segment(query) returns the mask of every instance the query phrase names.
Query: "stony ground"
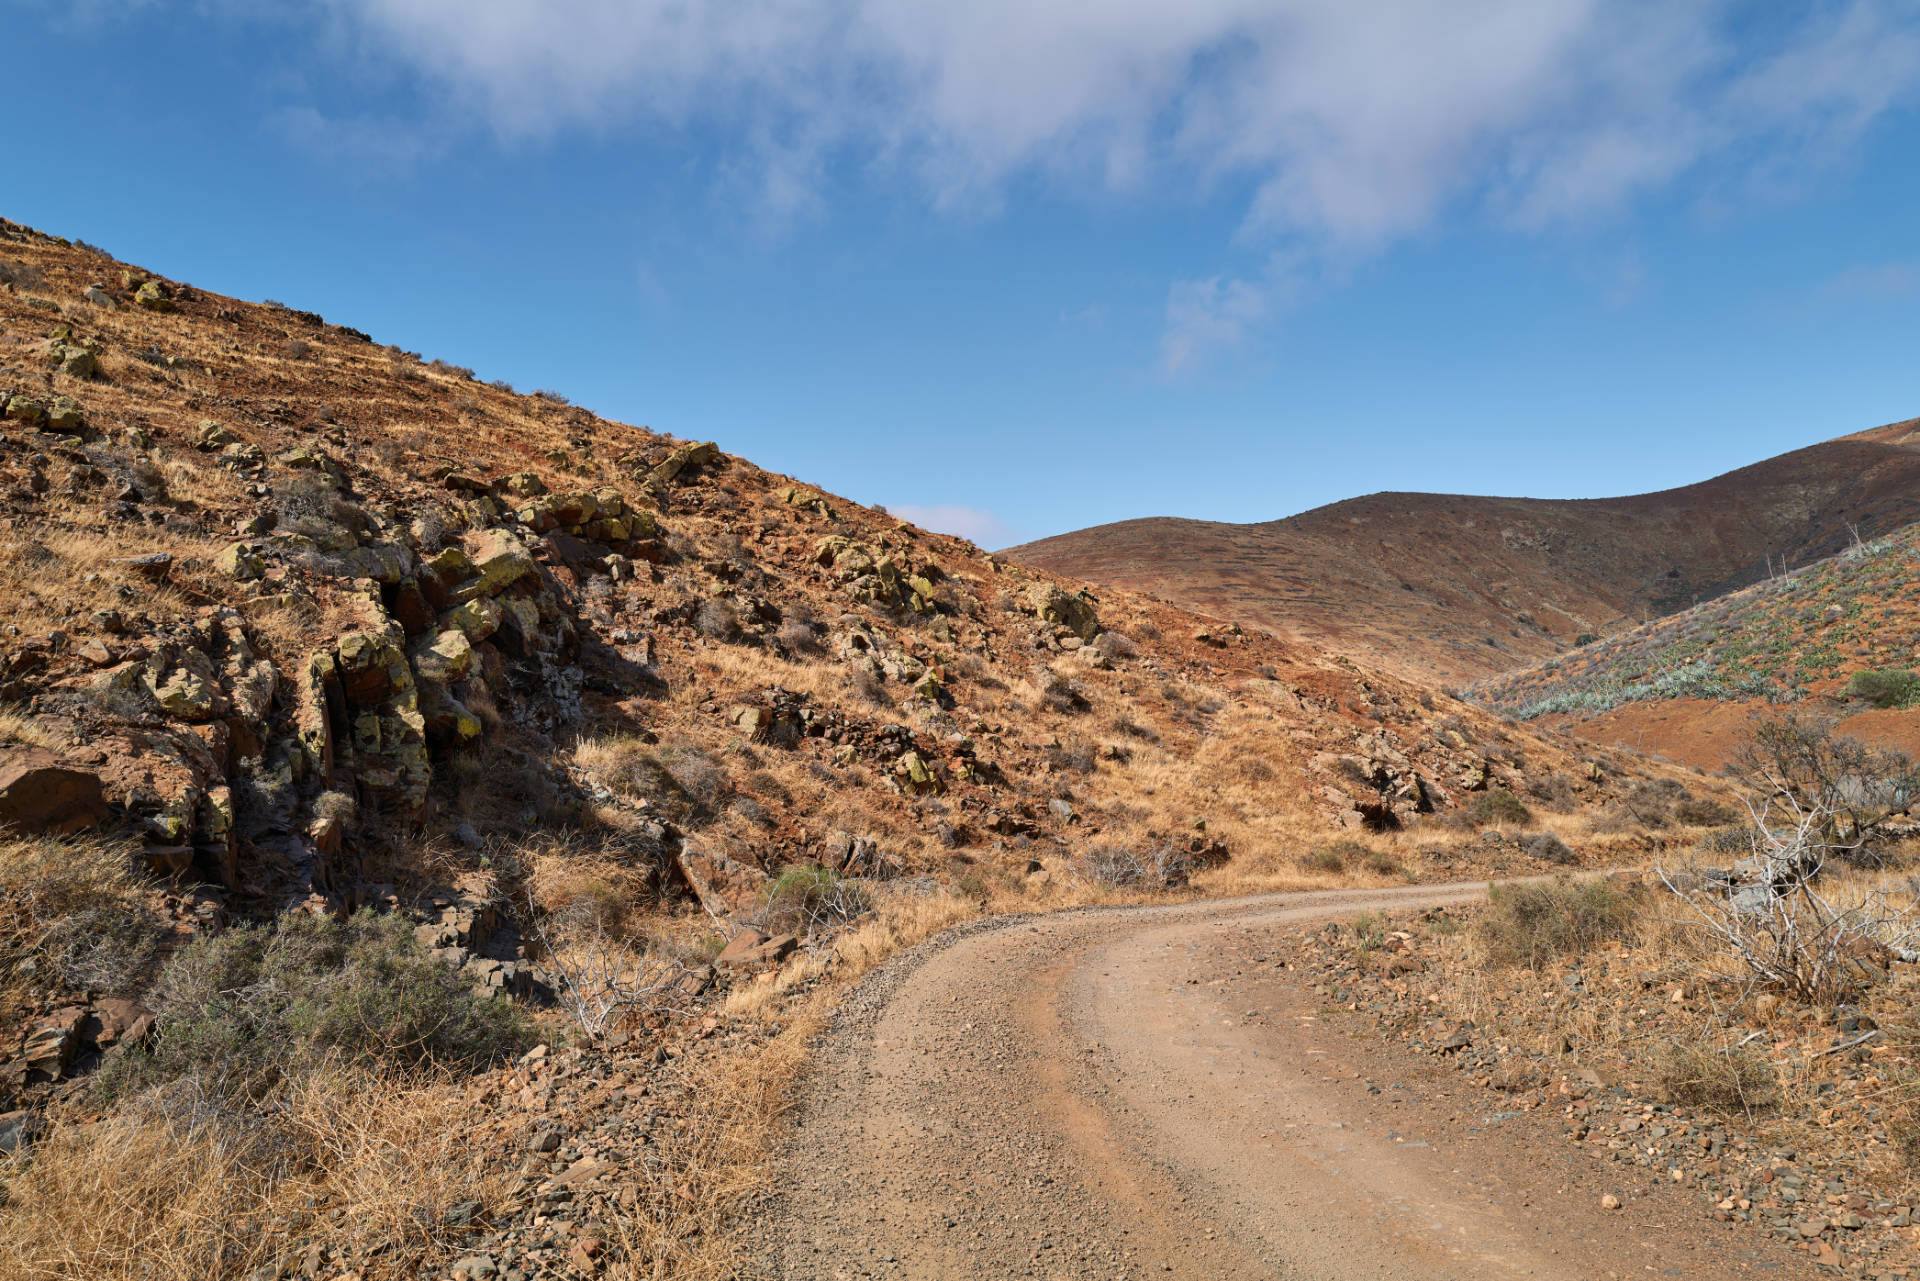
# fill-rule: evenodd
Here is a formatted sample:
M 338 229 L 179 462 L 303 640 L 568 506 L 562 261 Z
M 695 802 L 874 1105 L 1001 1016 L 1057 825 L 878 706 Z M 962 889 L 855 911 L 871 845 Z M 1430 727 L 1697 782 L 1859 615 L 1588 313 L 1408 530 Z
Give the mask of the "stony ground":
M 1443 963 L 1461 951 L 1458 910 L 1363 921 L 1371 946 L 1361 946 L 1350 921 L 1300 936 L 1294 965 L 1328 1009 L 1330 1021 L 1372 1052 L 1404 1054 L 1424 1063 L 1424 1074 L 1490 1114 L 1531 1115 L 1565 1159 L 1597 1172 L 1630 1206 L 1638 1196 L 1691 1199 L 1691 1218 L 1732 1226 L 1750 1250 L 1771 1239 L 1799 1257 L 1786 1265 L 1789 1275 L 1920 1276 L 1914 1189 L 1895 1167 L 1887 1136 L 1887 1075 L 1904 1051 L 1876 1035 L 1874 1019 L 1845 1011 L 1781 1016 L 1749 1037 L 1804 1077 L 1782 1106 L 1747 1112 L 1675 1105 L 1654 1077 L 1645 1049 L 1662 1038 L 1698 1032 L 1706 1000 L 1692 973 L 1660 971 L 1648 959 L 1621 952 L 1565 959 L 1541 974 L 1511 970 L 1491 976 L 1492 999 L 1503 1014 L 1478 1026 L 1464 1016 L 1458 970 Z M 1580 1011 L 1625 1015 L 1633 1046 L 1603 1046 L 1573 1033 Z M 1911 976 L 1900 976 L 1885 997 L 1896 1006 L 1910 1001 Z
M 771 1199 L 750 1234 L 766 1242 L 762 1275 L 784 1278 L 1109 1277 L 1574 1277 L 1807 1275 L 1809 1259 L 1789 1246 L 1702 1213 L 1695 1188 L 1587 1158 L 1568 1144 L 1559 1109 L 1491 1097 L 1429 1053 L 1377 1039 L 1355 1040 L 1327 1026 L 1328 988 L 1311 969 L 1310 930 L 1362 910 L 1461 904 L 1481 896 L 1482 884 L 1391 891 L 1286 895 L 1231 903 L 1016 919 L 951 933 L 877 973 L 846 1002 L 818 1051 Z

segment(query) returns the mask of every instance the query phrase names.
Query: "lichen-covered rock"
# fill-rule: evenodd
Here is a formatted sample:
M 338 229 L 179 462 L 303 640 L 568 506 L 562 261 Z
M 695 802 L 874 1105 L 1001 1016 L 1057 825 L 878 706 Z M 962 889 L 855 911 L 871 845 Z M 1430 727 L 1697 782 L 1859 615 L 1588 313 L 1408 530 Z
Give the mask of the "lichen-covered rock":
M 650 480 L 661 485 L 670 485 L 687 472 L 718 461 L 721 455 L 714 442 L 681 445 L 673 450 L 650 474 Z
M 390 638 L 365 631 L 347 633 L 340 638 L 336 649 L 341 688 L 348 705 L 360 708 L 372 707 L 397 694 L 408 692 L 413 688 L 412 674 L 405 653 Z
M 96 353 L 84 346 L 66 342 L 56 341 L 48 349 L 49 362 L 57 367 L 61 373 L 78 378 L 91 378 L 98 374 L 99 367 Z
M 239 582 L 254 581 L 263 577 L 267 569 L 267 563 L 253 544 L 245 542 L 235 542 L 219 553 L 214 562 L 216 571 Z
M 519 472 L 508 476 L 499 482 L 497 488 L 511 496 L 521 498 L 536 496 L 547 492 L 546 484 L 533 472 Z
M 79 405 L 70 397 L 60 395 L 54 397 L 47 411 L 46 419 L 49 429 L 59 432 L 78 432 L 84 427 L 84 415 Z
M 419 703 L 426 730 L 431 740 L 437 743 L 455 743 L 473 740 L 483 732 L 483 726 L 478 716 L 443 685 L 429 684 L 421 688 Z
M 170 288 L 160 281 L 148 280 L 137 288 L 134 293 L 134 302 L 139 306 L 148 310 L 159 312 L 170 312 L 176 309 Z
M 119 304 L 106 290 L 97 285 L 90 285 L 83 292 L 84 299 L 93 305 L 109 309 L 117 309 Z
M 1038 583 L 1030 590 L 1029 600 L 1036 614 L 1043 620 L 1056 626 L 1069 629 L 1084 642 L 1091 641 L 1102 631 L 1093 602 L 1082 592 L 1070 593 L 1055 584 Z
M 442 620 L 446 626 L 459 629 L 474 644 L 487 639 L 499 630 L 503 615 L 502 607 L 498 601 L 487 597 L 478 597 L 448 611 Z
M 472 668 L 474 655 L 471 643 L 465 632 L 456 627 L 441 632 L 430 641 L 415 648 L 412 655 L 413 668 L 419 680 L 444 686 L 464 679 Z
M 343 552 L 341 558 L 352 577 L 369 579 L 388 586 L 399 584 L 412 570 L 412 557 L 403 545 L 389 543 L 375 543 L 363 546 L 355 546 Z
M 211 720 L 226 709 L 227 702 L 208 656 L 199 649 L 182 648 L 170 663 L 163 653 L 150 660 L 142 675 L 143 683 L 158 706 L 170 716 L 191 722 Z
M 507 531 L 495 529 L 481 531 L 472 537 L 471 558 L 475 572 L 474 578 L 456 588 L 453 594 L 456 603 L 463 603 L 477 598 L 497 595 L 534 569 L 534 561 L 525 544 Z
M 237 439 L 230 430 L 216 421 L 204 418 L 198 425 L 193 440 L 195 448 L 207 452 L 217 451 L 235 443 Z
M 30 424 L 35 424 L 44 421 L 47 415 L 47 406 L 41 401 L 27 395 L 14 395 L 7 400 L 5 408 L 5 416 L 9 419 Z

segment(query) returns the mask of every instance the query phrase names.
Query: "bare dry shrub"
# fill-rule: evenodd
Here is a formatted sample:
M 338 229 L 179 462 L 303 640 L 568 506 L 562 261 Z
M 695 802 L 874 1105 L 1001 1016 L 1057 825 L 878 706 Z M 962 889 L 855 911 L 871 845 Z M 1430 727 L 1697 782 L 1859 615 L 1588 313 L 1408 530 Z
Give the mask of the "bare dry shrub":
M 543 920 L 531 901 L 527 905 L 546 964 L 553 974 L 556 999 L 585 1034 L 596 1039 L 651 1015 L 686 1013 L 696 1003 L 689 982 L 690 968 L 680 956 L 649 953 L 644 947 L 610 932 L 598 918 L 563 921 Z
M 1762 1056 L 1739 1044 L 1708 1045 L 1697 1041 L 1668 1038 L 1653 1049 L 1653 1075 L 1672 1102 L 1690 1107 L 1702 1107 L 1726 1114 L 1750 1114 L 1777 1104 L 1780 1090 L 1772 1067 Z
M 1825 856 L 1853 862 L 1874 861 L 1888 821 L 1907 810 L 1920 790 L 1920 764 L 1902 751 L 1869 745 L 1857 739 L 1835 734 L 1831 721 L 1812 716 L 1792 714 L 1756 722 L 1729 767 L 1754 795 L 1780 804 L 1799 815 L 1816 815 L 1821 825 L 1814 835 Z
M 753 918 L 755 925 L 772 934 L 790 933 L 810 938 L 867 914 L 872 910 L 872 897 L 862 882 L 842 876 L 823 866 L 807 865 L 784 869 L 770 884 L 763 905 Z
M 1074 868 L 1082 879 L 1100 887 L 1124 890 L 1144 889 L 1149 890 L 1179 888 L 1187 884 L 1193 869 L 1191 857 L 1175 846 L 1162 844 L 1146 850 L 1124 846 L 1101 846 L 1086 850 L 1075 861 Z
M 1830 862 L 1841 862 L 1858 851 L 1857 833 L 1819 803 L 1804 808 L 1792 793 L 1783 791 L 1751 809 L 1755 833 L 1753 856 L 1737 867 L 1733 879 L 1688 877 L 1661 867 L 1662 880 L 1687 908 L 1689 922 L 1706 936 L 1713 950 L 1735 961 L 1754 983 L 1811 1004 L 1830 1004 L 1849 996 L 1865 979 L 1864 963 L 1871 964 L 1883 951 L 1908 959 L 1919 959 L 1920 914 L 1910 894 L 1894 895 L 1874 886 L 1848 900 L 1820 889 L 1821 873 Z
M 78 989 L 102 992 L 129 992 L 144 979 L 157 954 L 162 928 L 146 904 L 147 889 L 133 871 L 131 851 L 123 845 L 86 838 L 67 840 L 44 838 L 0 838 L 0 967 L 8 984 L 27 991 L 56 993 Z
M 731 601 L 717 597 L 701 601 L 695 613 L 694 626 L 698 632 L 709 639 L 730 643 L 740 639 L 742 629 L 738 612 Z

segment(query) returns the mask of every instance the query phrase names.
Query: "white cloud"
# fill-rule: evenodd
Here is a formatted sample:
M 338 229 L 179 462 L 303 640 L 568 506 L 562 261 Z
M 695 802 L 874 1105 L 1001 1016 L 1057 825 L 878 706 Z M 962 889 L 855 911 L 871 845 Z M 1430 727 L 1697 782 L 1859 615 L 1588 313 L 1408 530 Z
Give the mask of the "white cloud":
M 1421 229 L 1460 199 L 1481 198 L 1498 218 L 1532 227 L 1609 209 L 1731 148 L 1747 147 L 1788 170 L 1853 137 L 1920 85 L 1920 37 L 1913 0 L 1834 0 L 1795 26 L 1744 0 L 1197 0 L 733 0 L 310 0 L 346 20 L 370 54 L 397 58 L 429 78 L 448 104 L 516 137 L 568 127 L 709 126 L 731 142 L 730 172 L 751 171 L 765 201 L 779 209 L 813 208 L 831 157 L 842 152 L 916 173 L 935 202 L 990 203 L 1008 180 L 1031 172 L 1128 191 L 1164 181 L 1245 181 L 1250 234 L 1302 238 L 1336 250 L 1367 250 Z
M 890 514 L 927 530 L 966 538 L 983 547 L 994 548 L 1009 545 L 1016 539 L 1015 531 L 992 512 L 960 505 L 934 505 L 888 504 L 886 510 Z
M 836 174 L 852 169 L 899 179 L 936 207 L 992 210 L 1016 181 L 1129 194 L 1231 194 L 1241 201 L 1241 250 L 1291 254 L 1307 278 L 1342 269 L 1457 214 L 1528 232 L 1608 217 L 1694 173 L 1721 205 L 1799 189 L 1920 88 L 1920 0 L 1836 0 L 1790 8 L 1733 0 L 765 0 L 307 0 L 336 19 L 349 44 L 424 81 L 436 112 L 525 140 L 567 129 L 697 131 L 715 179 L 772 222 L 823 211 Z M 1171 287 L 1161 355 L 1166 369 L 1190 368 L 1204 349 L 1241 342 L 1285 301 L 1270 280 L 1201 278 Z
M 1171 375 L 1192 369 L 1209 350 L 1229 349 L 1241 345 L 1251 328 L 1267 316 L 1270 304 L 1269 288 L 1243 280 L 1214 277 L 1210 279 L 1174 282 L 1169 291 L 1161 347 L 1162 370 Z

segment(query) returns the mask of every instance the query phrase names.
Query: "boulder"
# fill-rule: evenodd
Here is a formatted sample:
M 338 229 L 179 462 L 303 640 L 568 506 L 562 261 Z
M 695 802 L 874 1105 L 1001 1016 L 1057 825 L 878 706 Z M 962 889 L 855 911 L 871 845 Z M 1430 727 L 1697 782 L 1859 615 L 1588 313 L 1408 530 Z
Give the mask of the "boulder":
M 253 581 L 261 578 L 266 574 L 267 565 L 254 546 L 246 542 L 236 542 L 228 547 L 215 558 L 215 570 L 237 581 Z
M 473 537 L 471 557 L 476 577 L 455 589 L 453 596 L 456 603 L 464 603 L 482 597 L 496 596 L 535 568 L 532 555 L 518 538 L 504 530 L 492 529 L 479 532 Z
M 163 282 L 149 280 L 139 286 L 134 295 L 134 303 L 143 308 L 158 312 L 170 312 L 176 309 L 170 290 Z
M 107 806 L 99 775 L 70 765 L 45 749 L 17 744 L 0 744 L 0 824 L 31 833 L 71 833 L 100 824 L 107 816 Z
M 651 473 L 650 480 L 663 485 L 673 483 L 684 473 L 715 462 L 719 459 L 720 454 L 714 442 L 683 445 L 673 450 Z
M 422 682 L 430 682 L 444 686 L 463 680 L 472 668 L 474 653 L 469 637 L 464 631 L 456 627 L 442 631 L 430 640 L 415 648 L 412 655 L 414 671 Z
M 60 432 L 75 433 L 80 431 L 84 425 L 84 415 L 78 404 L 68 396 L 55 396 L 46 416 L 47 425 L 52 430 Z
M 94 352 L 83 346 L 57 341 L 49 349 L 50 362 L 56 365 L 61 373 L 78 378 L 93 378 L 99 371 L 98 359 Z
M 1044 621 L 1059 627 L 1065 627 L 1085 642 L 1092 641 L 1102 630 L 1092 601 L 1083 593 L 1070 593 L 1055 584 L 1038 583 L 1030 590 L 1029 600 L 1036 614 Z
M 32 397 L 23 395 L 15 395 L 7 400 L 5 407 L 5 418 L 30 424 L 42 422 L 46 417 L 47 409 L 44 403 Z
M 105 289 L 97 285 L 90 285 L 83 292 L 84 299 L 93 305 L 111 309 L 117 309 L 118 303 Z

